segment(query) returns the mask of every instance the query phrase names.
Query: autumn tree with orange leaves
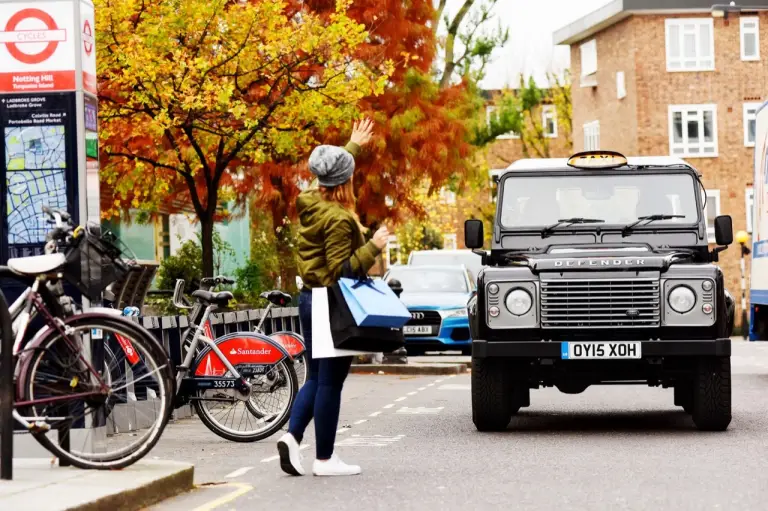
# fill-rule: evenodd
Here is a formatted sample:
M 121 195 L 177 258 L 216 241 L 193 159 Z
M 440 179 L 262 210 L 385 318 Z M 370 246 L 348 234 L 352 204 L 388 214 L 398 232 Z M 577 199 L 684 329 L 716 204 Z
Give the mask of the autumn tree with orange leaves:
M 349 125 L 362 98 L 375 98 L 384 88 L 390 65 L 385 57 L 373 64 L 352 58 L 370 36 L 364 26 L 347 16 L 348 0 L 333 2 L 321 16 L 278 0 L 241 1 L 215 0 L 154 0 L 96 0 L 102 154 L 101 182 L 111 193 L 101 209 L 108 218 L 136 208 L 151 212 L 180 203 L 191 204 L 201 225 L 204 276 L 213 273 L 212 235 L 221 197 L 246 197 L 252 184 L 269 182 L 269 161 L 294 162 L 317 141 L 317 135 L 335 126 Z M 269 196 L 268 186 L 260 191 Z M 261 173 L 255 180 L 250 174 Z

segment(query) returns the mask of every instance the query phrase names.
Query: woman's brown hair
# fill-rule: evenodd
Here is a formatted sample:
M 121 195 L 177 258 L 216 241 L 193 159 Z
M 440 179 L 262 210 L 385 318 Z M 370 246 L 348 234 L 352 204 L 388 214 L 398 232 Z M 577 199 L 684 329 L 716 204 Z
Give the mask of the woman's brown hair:
M 345 184 L 333 187 L 326 187 L 320 186 L 319 190 L 324 201 L 335 202 L 341 205 L 350 212 L 355 219 L 362 233 L 367 232 L 367 229 L 362 225 L 356 212 L 356 198 L 354 190 L 353 180 L 349 179 Z

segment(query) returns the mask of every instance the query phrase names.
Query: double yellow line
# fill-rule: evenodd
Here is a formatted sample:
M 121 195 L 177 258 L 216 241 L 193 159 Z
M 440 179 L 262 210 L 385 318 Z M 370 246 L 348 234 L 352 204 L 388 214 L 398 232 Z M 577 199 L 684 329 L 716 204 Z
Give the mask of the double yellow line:
M 211 511 L 223 505 L 231 502 L 252 490 L 253 486 L 243 483 L 225 483 L 227 484 L 216 485 L 216 487 L 228 487 L 235 488 L 233 491 L 212 501 L 195 508 L 191 511 Z

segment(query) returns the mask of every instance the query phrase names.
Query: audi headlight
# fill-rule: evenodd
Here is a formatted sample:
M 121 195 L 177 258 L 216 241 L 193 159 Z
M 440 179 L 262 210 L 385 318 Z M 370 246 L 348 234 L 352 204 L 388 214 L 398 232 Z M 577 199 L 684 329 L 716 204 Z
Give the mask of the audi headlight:
M 668 302 L 671 308 L 676 312 L 680 314 L 684 314 L 690 312 L 693 308 L 696 302 L 696 296 L 692 289 L 684 285 L 680 285 L 672 289 L 668 297 Z
M 525 290 L 519 288 L 511 291 L 507 296 L 505 301 L 506 307 L 513 315 L 520 316 L 524 315 L 531 309 L 533 302 L 531 294 Z
M 443 319 L 449 318 L 462 317 L 468 317 L 468 312 L 466 307 L 464 308 L 454 309 L 442 310 L 438 311 Z

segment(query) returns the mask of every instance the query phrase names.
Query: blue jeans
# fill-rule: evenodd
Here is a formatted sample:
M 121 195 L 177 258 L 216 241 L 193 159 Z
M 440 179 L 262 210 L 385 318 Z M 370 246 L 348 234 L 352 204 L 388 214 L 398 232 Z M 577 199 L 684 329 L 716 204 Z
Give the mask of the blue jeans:
M 302 441 L 304 433 L 311 420 L 315 419 L 316 459 L 327 460 L 332 456 L 338 424 L 342 389 L 352 362 L 352 357 L 345 357 L 318 359 L 312 358 L 312 292 L 302 291 L 299 300 L 299 315 L 307 351 L 309 358 L 307 380 L 298 393 L 292 409 L 289 424 L 289 431 L 299 443 Z

